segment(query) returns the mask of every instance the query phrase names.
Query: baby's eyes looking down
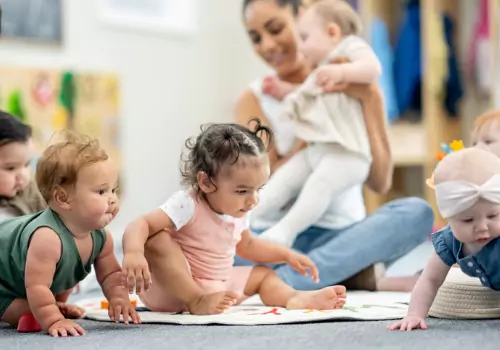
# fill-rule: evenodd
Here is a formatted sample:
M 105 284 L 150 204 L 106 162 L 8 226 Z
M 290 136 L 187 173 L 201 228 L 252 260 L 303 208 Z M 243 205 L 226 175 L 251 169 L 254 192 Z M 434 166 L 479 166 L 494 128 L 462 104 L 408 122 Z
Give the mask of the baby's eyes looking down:
M 449 219 L 449 223 L 457 239 L 464 243 L 484 243 L 496 237 L 500 236 L 500 205 L 495 204 L 482 199 L 480 199 L 475 205 L 461 213 Z
M 225 166 L 215 178 L 210 179 L 203 173 L 199 173 L 199 185 L 209 205 L 216 213 L 228 215 L 235 217 L 242 217 L 256 206 L 259 200 L 259 192 L 268 180 L 270 175 L 270 169 L 268 155 L 264 154 L 259 156 L 241 156 L 235 164 Z

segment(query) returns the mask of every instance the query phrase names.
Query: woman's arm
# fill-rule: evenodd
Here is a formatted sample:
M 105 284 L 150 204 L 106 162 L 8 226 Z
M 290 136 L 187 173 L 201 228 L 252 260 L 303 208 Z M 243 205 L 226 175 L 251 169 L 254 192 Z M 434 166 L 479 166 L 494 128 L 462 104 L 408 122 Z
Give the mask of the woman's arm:
M 247 126 L 249 121 L 252 117 L 258 117 L 263 125 L 271 127 L 270 122 L 263 112 L 259 102 L 251 90 L 247 89 L 240 97 L 237 102 L 235 108 L 235 115 L 236 123 Z M 272 143 L 268 152 L 271 166 L 271 172 L 273 172 L 280 166 L 285 163 L 296 153 L 305 147 L 306 143 L 300 140 L 296 140 L 294 147 L 284 156 L 280 156 Z
M 386 121 L 386 115 L 383 96 L 377 83 L 363 84 L 336 85 L 325 92 L 343 92 L 354 98 L 360 100 L 363 106 L 363 112 L 373 158 L 369 176 L 365 184 L 373 191 L 379 194 L 384 194 L 388 192 L 392 186 L 393 168 L 392 158 Z M 345 58 L 337 58 L 331 63 L 343 63 L 349 60 Z
M 365 87 L 367 91 L 365 97 L 362 101 L 366 126 L 373 158 L 369 176 L 366 183 L 369 188 L 373 191 L 380 194 L 384 194 L 388 192 L 392 186 L 393 168 L 392 158 L 386 121 L 386 115 L 383 97 L 378 85 L 371 84 Z

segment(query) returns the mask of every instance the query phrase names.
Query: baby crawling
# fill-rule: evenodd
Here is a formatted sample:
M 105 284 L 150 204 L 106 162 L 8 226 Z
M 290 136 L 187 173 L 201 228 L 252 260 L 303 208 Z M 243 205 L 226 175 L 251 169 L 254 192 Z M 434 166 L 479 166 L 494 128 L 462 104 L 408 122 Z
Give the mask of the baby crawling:
M 500 290 L 500 273 L 497 262 L 500 251 L 500 184 L 500 159 L 494 154 L 479 148 L 467 148 L 449 154 L 437 165 L 434 176 L 434 185 L 438 207 L 441 215 L 450 222 L 448 226 L 432 235 L 432 242 L 435 250 L 414 288 L 406 317 L 390 326 L 390 330 L 428 329 L 425 320 L 439 289 L 444 282 L 452 265 L 458 264 L 462 271 L 469 276 L 478 278 L 483 285 L 494 290 Z
M 153 311 L 174 312 L 188 311 L 192 314 L 218 314 L 252 295 L 259 294 L 264 305 L 300 309 L 331 309 L 340 308 L 345 304 L 346 292 L 345 286 L 333 286 L 314 291 L 297 291 L 280 280 L 273 270 L 266 266 L 233 267 L 235 253 L 245 259 L 259 263 L 285 263 L 318 283 L 319 279 L 317 267 L 309 258 L 283 246 L 264 241 L 252 236 L 249 227 L 249 214 L 259 201 L 259 192 L 268 180 L 270 175 L 269 159 L 261 135 L 267 140 L 272 140 L 272 131 L 254 119 L 255 125 L 252 129 L 235 124 L 213 124 L 204 129 L 196 139 L 187 141 L 188 152 L 183 162 L 181 173 L 186 190 L 178 191 L 157 209 L 137 219 L 126 228 L 123 239 L 124 258 L 123 267 L 131 293 L 135 289 L 144 304 Z

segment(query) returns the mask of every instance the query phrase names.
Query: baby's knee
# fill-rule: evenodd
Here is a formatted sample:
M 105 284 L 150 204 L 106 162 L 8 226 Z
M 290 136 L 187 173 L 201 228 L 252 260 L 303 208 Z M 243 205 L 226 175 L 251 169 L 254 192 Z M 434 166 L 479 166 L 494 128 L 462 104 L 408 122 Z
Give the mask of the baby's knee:
M 151 237 L 146 241 L 145 248 L 145 254 L 166 255 L 169 247 L 177 243 L 173 239 L 167 231 L 161 231 Z
M 14 327 L 17 327 L 20 319 L 23 315 L 31 312 L 29 304 L 26 299 L 16 299 L 6 303 L 8 305 L 4 312 L 0 316 L 0 321 L 5 322 Z
M 250 279 L 253 276 L 259 276 L 259 279 L 263 280 L 268 277 L 271 276 L 276 275 L 275 271 L 271 268 L 267 266 L 261 265 L 256 265 L 258 266 L 254 266 L 252 270 L 251 276 Z

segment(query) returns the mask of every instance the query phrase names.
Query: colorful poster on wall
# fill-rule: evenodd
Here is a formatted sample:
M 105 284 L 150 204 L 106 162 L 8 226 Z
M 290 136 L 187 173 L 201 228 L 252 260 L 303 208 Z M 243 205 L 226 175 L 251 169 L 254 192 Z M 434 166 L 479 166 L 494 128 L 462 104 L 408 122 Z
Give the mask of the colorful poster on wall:
M 98 138 L 101 143 L 116 163 L 120 166 L 121 160 L 118 131 L 119 123 L 119 106 L 120 102 L 119 79 L 113 74 L 107 74 L 20 68 L 0 67 L 0 108 L 8 111 L 33 127 L 33 138 L 37 154 L 40 154 L 50 141 L 55 131 L 69 129 Z

